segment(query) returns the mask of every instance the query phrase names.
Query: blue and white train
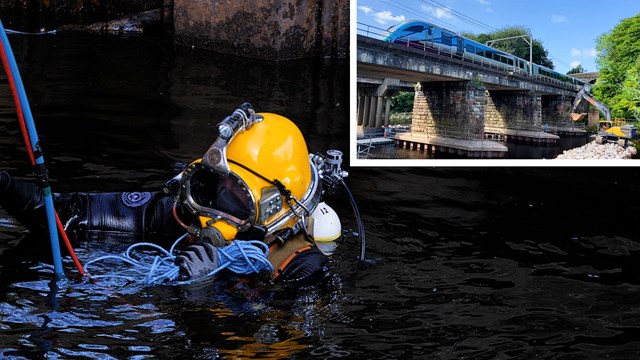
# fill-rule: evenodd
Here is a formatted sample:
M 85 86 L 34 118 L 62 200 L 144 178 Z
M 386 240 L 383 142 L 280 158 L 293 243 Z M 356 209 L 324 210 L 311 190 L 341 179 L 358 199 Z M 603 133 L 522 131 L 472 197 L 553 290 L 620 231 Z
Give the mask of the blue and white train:
M 451 31 L 423 21 L 405 21 L 388 29 L 382 40 L 424 50 L 435 48 L 459 57 L 509 70 L 520 74 L 530 74 L 529 61 L 517 57 L 513 55 L 461 36 Z M 537 64 L 533 64 L 532 74 L 539 77 L 574 85 L 584 85 L 585 82 Z

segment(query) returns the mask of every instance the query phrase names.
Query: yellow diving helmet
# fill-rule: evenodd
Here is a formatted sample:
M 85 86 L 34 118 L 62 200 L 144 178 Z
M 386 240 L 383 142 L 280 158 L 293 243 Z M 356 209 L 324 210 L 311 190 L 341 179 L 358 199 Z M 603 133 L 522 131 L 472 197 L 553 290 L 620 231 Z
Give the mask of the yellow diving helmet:
M 296 233 L 305 229 L 305 220 L 314 210 L 320 201 L 322 190 L 317 166 L 309 154 L 304 138 L 295 124 L 285 117 L 269 113 L 255 113 L 249 104 L 245 103 L 231 115 L 218 124 L 218 137 L 203 157 L 187 166 L 180 176 L 180 200 L 186 209 L 199 219 L 201 228 L 198 235 L 202 238 L 208 238 L 221 245 L 236 238 L 237 233 L 253 228 L 266 237 L 281 229 L 290 228 Z

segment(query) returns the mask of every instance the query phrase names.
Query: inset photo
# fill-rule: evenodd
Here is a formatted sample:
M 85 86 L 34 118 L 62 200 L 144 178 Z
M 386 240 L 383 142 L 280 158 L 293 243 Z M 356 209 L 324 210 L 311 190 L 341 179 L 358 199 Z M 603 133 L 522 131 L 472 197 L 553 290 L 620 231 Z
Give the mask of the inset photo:
M 488 166 L 497 165 L 592 166 L 636 166 L 638 157 L 640 109 L 640 48 L 634 34 L 640 27 L 636 9 L 619 0 L 607 7 L 611 12 L 584 26 L 585 15 L 601 13 L 600 5 L 574 1 L 527 7 L 525 12 L 522 3 L 490 0 L 441 2 L 410 0 L 406 2 L 359 0 L 356 7 L 354 57 L 356 84 L 352 84 L 353 120 L 352 158 L 355 165 L 368 165 L 375 159 L 390 165 L 455 165 Z

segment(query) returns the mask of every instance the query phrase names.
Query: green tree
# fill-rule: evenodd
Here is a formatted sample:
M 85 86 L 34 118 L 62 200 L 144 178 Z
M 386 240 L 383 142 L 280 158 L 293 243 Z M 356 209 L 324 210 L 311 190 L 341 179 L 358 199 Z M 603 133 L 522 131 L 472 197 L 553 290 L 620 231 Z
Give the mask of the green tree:
M 587 71 L 581 66 L 583 65 L 580 64 L 578 65 L 570 70 L 571 71 L 567 72 L 567 75 L 573 74 L 577 74 L 584 73 Z
M 397 113 L 401 113 L 412 112 L 413 110 L 414 96 L 416 95 L 412 92 L 400 92 L 391 98 L 391 114 Z
M 634 110 L 637 106 L 633 104 L 633 76 L 637 78 L 640 67 L 638 60 L 640 56 L 640 14 L 633 17 L 622 20 L 613 30 L 598 37 L 596 48 L 598 52 L 597 63 L 599 67 L 599 75 L 597 83 L 593 90 L 596 97 L 601 101 L 610 106 L 614 117 L 631 118 L 634 114 Z
M 640 121 L 640 57 L 638 57 L 634 65 L 627 70 L 626 77 L 619 94 L 614 98 L 618 100 L 615 104 L 612 110 L 617 113 L 625 114 L 625 118 L 633 117 L 635 121 Z
M 499 30 L 489 34 L 483 34 L 463 33 L 462 36 L 484 44 L 488 41 L 508 38 L 525 35 L 529 35 L 530 31 L 526 28 L 521 26 L 511 26 Z M 525 60 L 529 60 L 529 56 L 530 46 L 523 38 L 514 39 L 496 42 L 492 47 L 514 55 Z M 533 62 L 551 69 L 555 67 L 553 63 L 548 57 L 548 52 L 543 46 L 541 41 L 533 39 Z

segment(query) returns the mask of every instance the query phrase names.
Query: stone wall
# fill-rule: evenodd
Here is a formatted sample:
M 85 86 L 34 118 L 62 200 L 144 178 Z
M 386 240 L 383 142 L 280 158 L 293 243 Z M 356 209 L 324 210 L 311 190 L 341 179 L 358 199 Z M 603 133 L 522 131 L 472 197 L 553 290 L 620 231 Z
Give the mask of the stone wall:
M 349 0 L 331 1 L 327 0 L 222 0 L 213 2 L 209 0 L 173 0 L 175 40 L 178 44 L 191 47 L 211 49 L 240 56 L 281 60 L 316 56 L 347 57 L 349 52 Z
M 542 96 L 542 123 L 555 126 L 567 126 L 572 124 L 571 116 L 571 109 L 573 105 L 574 98 L 566 96 L 552 96 L 546 95 L 548 96 Z M 587 113 L 588 109 L 588 102 L 583 102 L 576 111 L 578 113 Z
M 457 138 L 470 139 L 479 139 L 483 137 L 486 100 L 484 86 L 470 82 L 438 82 L 434 83 L 423 83 L 418 86 L 415 93 L 412 123 L 412 132 L 425 134 L 430 136 L 439 135 Z
M 531 131 L 540 131 L 542 122 L 542 106 L 540 96 L 530 91 L 489 91 L 486 96 L 485 124 L 487 132 L 502 133 L 505 129 Z

